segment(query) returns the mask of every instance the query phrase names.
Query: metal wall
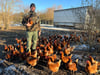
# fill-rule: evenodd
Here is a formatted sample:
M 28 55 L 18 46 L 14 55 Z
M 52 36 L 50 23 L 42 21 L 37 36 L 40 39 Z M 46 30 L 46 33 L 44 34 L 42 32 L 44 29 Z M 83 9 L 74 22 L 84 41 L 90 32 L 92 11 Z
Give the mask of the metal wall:
M 77 24 L 84 23 L 85 23 L 85 19 L 87 10 L 88 7 L 80 7 L 78 8 L 73 8 L 69 9 L 57 10 L 54 11 L 54 25 L 64 25 L 75 26 L 73 25 L 79 23 Z

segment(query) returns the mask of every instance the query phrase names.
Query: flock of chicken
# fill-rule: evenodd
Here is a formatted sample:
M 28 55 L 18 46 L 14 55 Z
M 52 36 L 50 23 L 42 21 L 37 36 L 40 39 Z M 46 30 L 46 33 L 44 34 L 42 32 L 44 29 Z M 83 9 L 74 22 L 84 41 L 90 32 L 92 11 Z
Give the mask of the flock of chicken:
M 20 60 L 21 60 L 25 61 L 24 60 L 31 66 L 36 66 L 39 60 L 40 61 L 46 61 L 47 64 L 49 69 L 53 72 L 58 72 L 59 68 L 64 65 L 65 68 L 73 73 L 79 69 L 77 67 L 78 63 L 78 59 L 74 60 L 76 61 L 74 63 L 71 57 L 72 57 L 71 51 L 72 52 L 75 48 L 75 46 L 70 47 L 72 46 L 70 46 L 70 42 L 74 40 L 76 41 L 80 41 L 80 36 L 73 37 L 72 34 L 70 37 L 66 36 L 62 37 L 61 35 L 54 35 L 50 36 L 48 38 L 44 37 L 39 38 L 37 42 L 37 45 L 36 50 L 28 53 L 26 53 L 27 45 L 26 47 L 27 41 L 28 40 L 24 38 L 20 39 L 16 38 L 17 44 L 9 45 L 7 46 L 6 44 L 5 47 L 6 54 L 5 58 L 8 59 L 16 60 L 14 59 L 18 58 Z M 92 56 L 88 57 L 91 59 L 86 62 L 87 64 L 85 68 L 85 71 L 90 74 L 95 74 L 97 71 L 97 69 L 100 64 L 98 61 L 94 60 Z

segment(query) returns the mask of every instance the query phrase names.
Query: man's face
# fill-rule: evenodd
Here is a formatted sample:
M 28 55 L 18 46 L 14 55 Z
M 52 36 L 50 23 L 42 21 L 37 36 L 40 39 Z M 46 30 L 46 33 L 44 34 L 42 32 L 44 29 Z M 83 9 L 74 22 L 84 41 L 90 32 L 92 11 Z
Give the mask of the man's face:
M 35 11 L 35 7 L 31 7 L 31 11 Z

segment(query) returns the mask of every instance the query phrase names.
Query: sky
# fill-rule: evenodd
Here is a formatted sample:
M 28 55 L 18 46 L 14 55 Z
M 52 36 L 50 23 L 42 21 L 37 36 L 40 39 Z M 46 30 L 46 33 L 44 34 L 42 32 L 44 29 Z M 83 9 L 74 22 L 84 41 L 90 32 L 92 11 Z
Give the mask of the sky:
M 49 8 L 56 5 L 56 6 L 61 5 L 62 5 L 62 8 L 65 9 L 75 7 L 80 7 L 81 5 L 81 0 L 22 0 L 24 4 L 24 5 L 29 7 L 31 3 L 35 3 L 36 7 L 36 11 L 37 10 L 41 11 L 47 9 L 45 8 Z

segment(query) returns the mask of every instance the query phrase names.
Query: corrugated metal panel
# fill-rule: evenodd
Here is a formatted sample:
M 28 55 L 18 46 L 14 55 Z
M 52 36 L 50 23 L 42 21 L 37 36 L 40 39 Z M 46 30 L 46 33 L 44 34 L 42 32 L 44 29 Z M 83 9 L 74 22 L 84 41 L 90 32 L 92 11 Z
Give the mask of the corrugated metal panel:
M 87 7 L 83 7 L 85 8 L 80 8 L 70 9 L 66 10 L 68 9 L 64 10 L 60 10 L 59 12 L 59 10 L 54 12 L 54 22 L 59 22 L 64 23 L 62 22 L 75 23 L 84 23 L 85 21 L 86 14 L 87 10 Z

